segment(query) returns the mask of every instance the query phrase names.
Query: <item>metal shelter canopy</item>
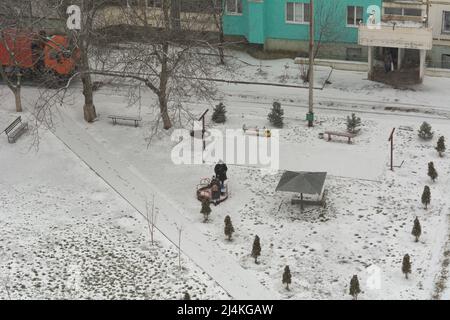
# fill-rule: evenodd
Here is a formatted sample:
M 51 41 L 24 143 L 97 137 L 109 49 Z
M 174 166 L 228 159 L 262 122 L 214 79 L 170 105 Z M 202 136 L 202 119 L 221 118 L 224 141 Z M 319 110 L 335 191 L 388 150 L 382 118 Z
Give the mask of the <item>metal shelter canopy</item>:
M 300 172 L 286 171 L 282 176 L 277 187 L 276 186 L 276 191 L 294 192 L 304 194 L 321 194 L 323 189 L 324 184 L 327 174 L 326 172 Z

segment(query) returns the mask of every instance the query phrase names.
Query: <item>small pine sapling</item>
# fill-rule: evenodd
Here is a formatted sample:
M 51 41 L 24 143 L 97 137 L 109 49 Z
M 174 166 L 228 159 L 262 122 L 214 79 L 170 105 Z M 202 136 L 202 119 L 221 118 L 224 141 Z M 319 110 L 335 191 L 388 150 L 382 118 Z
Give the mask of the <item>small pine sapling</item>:
M 282 279 L 282 283 L 285 284 L 286 284 L 286 290 L 290 291 L 289 286 L 291 283 L 291 275 L 289 266 L 285 266 L 285 267 Z
M 434 183 L 435 181 L 438 176 L 438 174 L 434 166 L 434 164 L 433 162 L 429 162 L 428 165 L 428 175 L 432 180 Z
M 421 235 L 421 226 L 419 221 L 417 217 L 416 217 L 414 221 L 414 225 L 412 230 L 412 234 L 415 238 L 415 242 L 418 242 L 419 238 Z
M 422 203 L 425 207 L 426 210 L 431 201 L 431 192 L 429 186 L 425 186 L 423 191 L 421 199 Z
M 274 102 L 270 113 L 268 115 L 268 119 L 272 125 L 278 128 L 282 128 L 284 124 L 283 122 L 284 118 L 284 111 L 281 107 L 281 104 L 278 102 Z
M 261 249 L 260 242 L 260 238 L 256 235 L 254 240 L 252 249 L 251 256 L 255 259 L 255 263 L 258 264 L 257 258 L 261 255 Z
M 216 123 L 224 123 L 226 120 L 226 108 L 224 104 L 223 103 L 219 103 L 219 104 L 215 106 L 214 111 L 213 109 L 212 120 Z
M 444 152 L 446 151 L 445 140 L 444 136 L 441 136 L 438 140 L 437 144 L 436 149 L 438 152 L 440 157 L 442 157 Z
M 227 237 L 228 237 L 228 241 L 231 241 L 232 237 L 232 235 L 234 232 L 234 228 L 232 224 L 231 219 L 229 215 L 228 214 L 225 218 L 224 222 L 225 222 L 224 232 Z
M 356 134 L 357 133 L 360 131 L 361 122 L 361 118 L 357 117 L 353 112 L 350 118 L 350 116 L 347 116 L 347 131 L 350 133 Z
M 209 217 L 210 214 L 212 210 L 211 209 L 209 200 L 203 200 L 202 203 L 202 205 L 200 213 L 202 213 L 204 216 L 204 221 L 202 222 L 206 223 L 208 221 Z
M 408 254 L 404 254 L 406 255 L 403 258 L 402 267 L 402 271 L 405 275 L 405 278 L 408 279 L 408 274 L 412 273 L 411 272 L 411 267 L 410 256 Z
M 350 282 L 350 286 L 349 293 L 353 298 L 355 300 L 357 300 L 359 293 L 361 293 L 359 282 L 357 275 L 353 275 L 353 276 Z
M 426 122 L 423 122 L 418 132 L 419 137 L 425 140 L 429 140 L 433 138 L 434 132 L 433 134 L 431 125 Z

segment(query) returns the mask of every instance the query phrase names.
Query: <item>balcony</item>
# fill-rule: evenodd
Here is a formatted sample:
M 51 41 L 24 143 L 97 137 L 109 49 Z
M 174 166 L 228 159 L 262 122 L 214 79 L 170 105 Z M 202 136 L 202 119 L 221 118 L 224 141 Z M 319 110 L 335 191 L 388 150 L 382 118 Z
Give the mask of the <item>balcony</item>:
M 376 27 L 363 25 L 359 25 L 358 40 L 358 44 L 363 46 L 374 47 L 384 47 L 410 49 L 427 50 L 432 50 L 432 29 L 424 27 L 419 23 L 409 22 L 411 23 L 384 23 L 380 26 Z

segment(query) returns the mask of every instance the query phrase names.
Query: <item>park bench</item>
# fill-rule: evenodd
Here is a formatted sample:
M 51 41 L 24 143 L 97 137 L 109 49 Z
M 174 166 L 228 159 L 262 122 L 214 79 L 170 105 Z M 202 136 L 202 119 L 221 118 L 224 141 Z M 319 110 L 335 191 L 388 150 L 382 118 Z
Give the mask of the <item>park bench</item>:
M 348 138 L 348 141 L 349 145 L 352 141 L 350 140 L 355 137 L 356 137 L 356 134 L 351 133 L 347 132 L 341 132 L 329 131 L 325 131 L 324 134 L 328 135 L 328 141 L 330 141 L 332 136 L 339 136 Z
M 9 143 L 15 143 L 16 141 L 24 131 L 28 129 L 28 123 L 26 122 L 22 122 L 21 117 L 20 115 L 19 117 L 14 120 L 4 131 L 6 133 L 8 140 Z
M 142 119 L 141 117 L 137 117 L 120 115 L 109 115 L 108 118 L 112 119 L 114 125 L 118 124 L 117 123 L 117 120 L 132 121 L 134 121 L 135 125 L 135 127 L 137 127 L 139 126 L 139 122 L 143 120 Z

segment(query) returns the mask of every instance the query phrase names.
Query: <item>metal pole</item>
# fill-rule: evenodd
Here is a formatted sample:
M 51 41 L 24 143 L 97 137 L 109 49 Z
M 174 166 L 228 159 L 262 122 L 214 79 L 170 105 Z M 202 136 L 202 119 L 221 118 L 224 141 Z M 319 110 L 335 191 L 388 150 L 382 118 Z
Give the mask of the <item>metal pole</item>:
M 393 171 L 393 149 L 394 147 L 393 138 L 392 136 L 391 143 L 391 171 Z
M 395 170 L 393 168 L 393 157 L 394 141 L 394 136 L 395 128 L 392 129 L 394 130 L 392 130 L 388 141 L 392 142 L 391 143 L 391 155 L 390 153 L 391 159 L 390 163 L 391 171 Z
M 313 108 L 314 100 L 313 102 L 314 95 L 313 97 L 314 81 L 314 1 L 310 0 L 310 31 L 309 54 L 309 80 L 308 78 L 309 84 L 309 108 L 308 127 L 313 127 L 313 117 L 314 115 Z

